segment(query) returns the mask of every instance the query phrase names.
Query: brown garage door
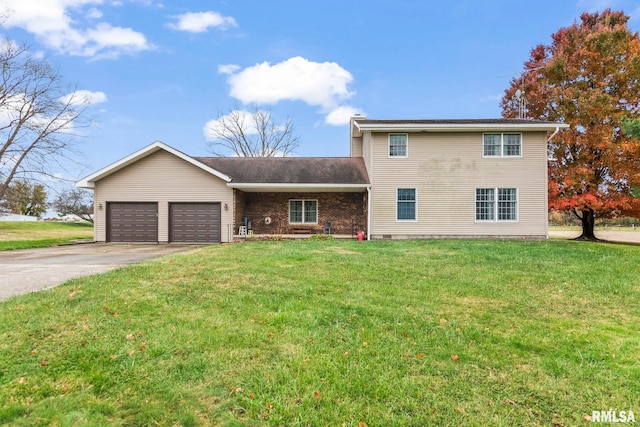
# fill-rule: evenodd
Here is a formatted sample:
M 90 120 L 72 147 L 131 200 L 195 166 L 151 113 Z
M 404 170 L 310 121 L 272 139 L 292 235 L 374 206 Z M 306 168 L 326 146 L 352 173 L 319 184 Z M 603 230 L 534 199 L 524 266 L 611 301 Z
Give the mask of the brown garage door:
M 170 234 L 170 242 L 193 243 L 220 243 L 221 239 L 221 214 L 220 203 L 171 203 L 169 208 Z
M 107 205 L 107 241 L 112 242 L 158 242 L 158 207 L 157 203 L 108 202 Z

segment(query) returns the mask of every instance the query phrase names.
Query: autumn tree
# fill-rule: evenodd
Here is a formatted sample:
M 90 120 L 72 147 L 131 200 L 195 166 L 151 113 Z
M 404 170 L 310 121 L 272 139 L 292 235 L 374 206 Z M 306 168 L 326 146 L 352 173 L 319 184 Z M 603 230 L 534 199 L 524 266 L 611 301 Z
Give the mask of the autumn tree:
M 93 202 L 92 193 L 86 190 L 78 189 L 62 190 L 54 200 L 52 206 L 60 215 L 75 215 L 84 220 L 92 223 L 94 222 L 93 213 Z
M 73 137 L 72 130 L 78 126 L 78 120 L 84 109 L 84 103 L 76 96 L 64 90 L 61 78 L 45 59 L 30 53 L 27 47 L 21 46 L 10 40 L 0 39 L 0 200 L 4 199 L 7 191 L 13 181 L 19 179 L 40 178 L 53 175 L 51 171 L 53 165 L 71 154 Z
M 5 197 L 0 204 L 7 211 L 17 214 L 34 216 L 38 217 L 47 211 L 47 194 L 43 185 L 39 184 L 32 184 L 24 180 L 16 180 L 10 185 L 5 193 Z
M 227 113 L 221 113 L 214 119 L 208 122 L 205 128 L 205 134 L 210 141 L 209 148 L 215 155 L 222 156 L 232 153 L 239 157 L 263 157 L 286 156 L 292 153 L 297 146 L 299 138 L 295 135 L 292 121 L 288 120 L 280 124 L 276 123 L 271 111 L 254 105 L 250 111 L 235 109 Z
M 621 128 L 624 134 L 629 137 L 640 139 L 640 118 L 632 119 L 626 117 L 621 120 Z
M 540 45 L 534 48 L 521 76 L 513 79 L 502 100 L 503 117 L 518 117 L 521 107 L 524 116 L 534 119 L 568 123 L 571 128 L 561 132 L 548 142 L 549 167 L 549 209 L 570 212 L 580 219 L 582 226 L 581 239 L 595 240 L 594 227 L 596 219 L 623 215 L 636 216 L 640 213 L 640 201 L 633 193 L 640 183 L 640 141 L 626 134 L 620 129 L 625 120 L 636 120 L 640 115 L 640 41 L 637 34 L 627 28 L 628 15 L 606 9 L 603 13 L 582 13 L 579 22 L 553 33 L 551 45 Z M 517 95 L 523 93 L 525 104 Z

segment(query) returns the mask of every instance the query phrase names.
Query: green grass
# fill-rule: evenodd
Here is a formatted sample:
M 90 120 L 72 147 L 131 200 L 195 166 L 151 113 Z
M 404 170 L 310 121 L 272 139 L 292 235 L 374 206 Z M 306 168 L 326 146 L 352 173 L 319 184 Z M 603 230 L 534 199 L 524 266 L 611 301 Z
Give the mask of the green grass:
M 93 224 L 87 223 L 43 222 L 0 222 L 0 250 L 6 250 L 53 246 L 68 243 L 73 240 L 93 238 Z
M 0 424 L 77 426 L 136 425 L 314 426 L 319 425 L 565 426 L 592 425 L 584 419 L 594 410 L 640 411 L 640 246 L 560 241 L 462 241 L 355 242 L 355 241 L 250 242 L 204 247 L 189 254 L 167 257 L 92 277 L 77 279 L 57 288 L 0 302 Z

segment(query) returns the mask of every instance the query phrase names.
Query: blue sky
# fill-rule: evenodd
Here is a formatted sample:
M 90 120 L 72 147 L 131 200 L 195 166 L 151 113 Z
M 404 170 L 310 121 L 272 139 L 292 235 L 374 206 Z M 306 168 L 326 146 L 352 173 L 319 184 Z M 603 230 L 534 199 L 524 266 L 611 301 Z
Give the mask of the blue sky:
M 357 112 L 376 119 L 409 118 L 491 118 L 500 116 L 499 101 L 511 78 L 518 74 L 534 45 L 550 42 L 550 34 L 573 23 L 582 12 L 613 8 L 632 16 L 629 25 L 634 32 L 640 30 L 640 4 L 635 0 L 543 0 L 531 2 L 459 0 L 437 1 L 326 0 L 320 1 L 270 0 L 201 1 L 187 0 L 0 0 L 0 11 L 6 16 L 1 30 L 7 38 L 30 44 L 33 51 L 46 57 L 58 69 L 69 86 L 81 90 L 92 104 L 87 112 L 93 126 L 83 129 L 77 144 L 82 163 L 58 173 L 65 178 L 78 179 L 158 140 L 196 157 L 210 155 L 206 125 L 219 114 L 256 103 L 271 109 L 277 121 L 291 119 L 301 140 L 295 156 L 348 156 L 348 123 L 349 115 Z

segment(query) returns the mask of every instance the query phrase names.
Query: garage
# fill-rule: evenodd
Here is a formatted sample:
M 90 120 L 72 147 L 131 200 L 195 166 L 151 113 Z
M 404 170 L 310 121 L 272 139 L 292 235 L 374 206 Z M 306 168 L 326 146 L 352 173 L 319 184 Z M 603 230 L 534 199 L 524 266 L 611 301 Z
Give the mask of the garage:
M 169 208 L 169 241 L 183 243 L 221 243 L 221 207 L 220 203 L 170 203 Z
M 107 241 L 112 242 L 158 242 L 158 204 L 146 202 L 145 203 L 133 202 L 109 202 L 107 205 Z

